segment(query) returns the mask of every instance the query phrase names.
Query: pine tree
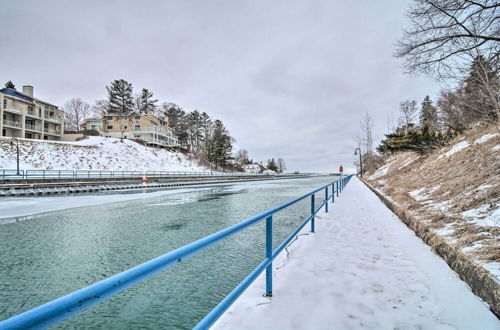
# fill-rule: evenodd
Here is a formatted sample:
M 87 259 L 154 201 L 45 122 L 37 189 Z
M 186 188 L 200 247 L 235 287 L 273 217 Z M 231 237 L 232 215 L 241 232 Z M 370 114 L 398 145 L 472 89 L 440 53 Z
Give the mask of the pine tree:
M 168 118 L 169 122 L 169 126 L 176 131 L 177 127 L 183 119 L 185 115 L 185 111 L 179 106 L 173 103 L 165 103 L 162 105 L 163 109 L 163 114 Z
M 147 89 L 143 88 L 142 91 L 140 98 L 139 108 L 139 112 L 144 114 L 149 113 L 155 113 L 157 107 L 156 103 L 158 102 L 158 98 L 153 100 L 153 93 L 151 92 Z
M 203 143 L 204 143 L 208 140 L 212 133 L 213 125 L 212 121 L 208 114 L 206 112 L 202 112 L 201 115 L 202 135 L 203 135 L 202 138 Z
M 132 111 L 134 106 L 134 102 L 132 94 L 132 84 L 122 79 L 118 80 L 114 80 L 109 87 L 107 85 L 106 88 L 108 95 L 109 105 L 108 112 L 114 113 L 127 114 Z
M 268 159 L 267 168 L 267 169 L 275 172 L 278 172 L 278 168 L 276 162 L 274 158 L 273 158 L 269 160 Z
M 202 145 L 203 135 L 202 118 L 200 112 L 196 110 L 189 112 L 187 117 L 190 146 L 193 148 L 198 148 Z
M 5 88 L 14 89 L 14 90 L 16 89 L 14 83 L 10 80 L 5 83 Z
M 426 96 L 423 101 L 421 106 L 420 119 L 420 125 L 423 127 L 427 127 L 429 130 L 436 131 L 438 130 L 438 116 L 436 107 L 433 105 L 432 101 L 429 96 Z
M 483 120 L 491 120 L 497 119 L 500 111 L 498 105 L 500 102 L 500 81 L 498 75 L 493 69 L 493 65 L 482 56 L 477 56 L 471 64 L 468 77 L 464 81 L 462 92 L 463 114 L 465 120 L 472 122 Z
M 215 120 L 213 130 L 212 136 L 207 140 L 204 147 L 205 155 L 209 161 L 217 165 L 223 167 L 227 165 L 229 160 L 232 159 L 232 139 L 229 133 L 220 120 Z

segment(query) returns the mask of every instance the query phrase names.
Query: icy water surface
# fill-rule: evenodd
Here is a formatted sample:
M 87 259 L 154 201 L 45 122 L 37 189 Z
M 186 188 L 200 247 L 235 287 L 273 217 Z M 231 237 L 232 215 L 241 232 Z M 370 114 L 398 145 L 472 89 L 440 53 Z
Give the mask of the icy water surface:
M 314 178 L 238 184 L 146 198 L 63 210 L 31 217 L 27 220 L 0 225 L 0 321 L 156 257 L 285 202 L 332 181 L 333 177 Z M 238 234 L 190 259 L 86 311 L 59 324 L 55 328 L 68 329 L 87 328 L 126 329 L 191 329 L 264 258 L 265 223 L 261 223 Z M 274 245 L 280 244 L 309 212 L 309 199 L 274 216 Z M 324 195 L 319 193 L 315 200 L 321 201 Z

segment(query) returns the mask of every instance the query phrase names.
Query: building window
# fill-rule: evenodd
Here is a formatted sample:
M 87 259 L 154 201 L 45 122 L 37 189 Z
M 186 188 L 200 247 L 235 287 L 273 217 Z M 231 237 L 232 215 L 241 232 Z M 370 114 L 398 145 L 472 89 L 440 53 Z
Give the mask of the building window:
M 140 115 L 136 115 L 135 118 L 135 120 L 140 120 L 141 116 Z
M 7 99 L 4 98 L 3 101 L 3 108 L 6 109 L 7 107 Z
M 113 129 L 113 126 L 112 125 L 108 125 L 107 128 L 108 129 Z
M 107 120 L 111 120 L 114 118 L 111 116 L 107 116 Z

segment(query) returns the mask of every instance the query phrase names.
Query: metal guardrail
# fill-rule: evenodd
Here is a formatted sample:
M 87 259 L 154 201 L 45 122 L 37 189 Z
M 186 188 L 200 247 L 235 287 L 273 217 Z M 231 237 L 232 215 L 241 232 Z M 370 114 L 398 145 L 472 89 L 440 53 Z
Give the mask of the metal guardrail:
M 116 171 L 94 170 L 20 170 L 18 175 L 17 170 L 9 169 L 0 169 L 0 180 L 17 179 L 63 179 L 96 178 L 142 178 L 145 174 L 147 178 L 188 177 L 214 177 L 235 176 L 239 176 L 243 177 L 248 176 L 268 176 L 271 174 L 265 173 L 224 172 L 193 172 L 171 171 Z M 294 175 L 292 174 L 273 174 L 276 175 Z
M 196 325 L 194 329 L 207 329 L 215 322 L 262 272 L 266 269 L 266 296 L 272 296 L 272 262 L 281 251 L 287 246 L 306 224 L 310 222 L 311 232 L 315 232 L 315 214 L 324 206 L 328 213 L 328 201 L 333 202 L 349 181 L 353 175 L 351 175 L 335 181 L 286 203 L 281 205 L 182 247 L 149 261 L 40 306 L 3 321 L 0 324 L 0 329 L 46 328 L 83 311 L 135 285 L 201 252 L 211 246 L 239 232 L 265 220 L 266 224 L 266 258 L 239 284 L 209 313 Z M 272 235 L 273 215 L 278 212 L 309 197 L 310 197 L 310 216 L 299 225 L 276 249 L 272 250 Z M 324 191 L 324 200 L 316 209 L 315 194 Z

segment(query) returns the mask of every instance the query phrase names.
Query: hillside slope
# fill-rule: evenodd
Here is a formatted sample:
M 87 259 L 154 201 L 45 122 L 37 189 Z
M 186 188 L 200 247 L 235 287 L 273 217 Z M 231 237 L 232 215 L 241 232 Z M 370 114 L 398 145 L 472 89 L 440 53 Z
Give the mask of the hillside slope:
M 105 170 L 147 170 L 170 171 L 207 171 L 207 168 L 199 165 L 197 159 L 181 153 L 162 149 L 149 148 L 132 141 L 99 137 L 91 137 L 77 142 L 59 142 L 23 139 L 19 139 L 20 155 L 20 169 L 52 169 L 69 170 L 82 169 Z M 16 147 L 10 145 L 10 139 L 1 138 L 0 143 L 0 169 L 14 169 L 16 165 Z
M 455 248 L 469 256 L 472 260 L 489 271 L 500 281 L 500 134 L 497 127 L 479 127 L 451 141 L 450 145 L 427 155 L 422 155 L 410 152 L 400 153 L 390 156 L 382 167 L 368 177 L 368 183 L 397 205 L 404 209 L 425 226 Z

